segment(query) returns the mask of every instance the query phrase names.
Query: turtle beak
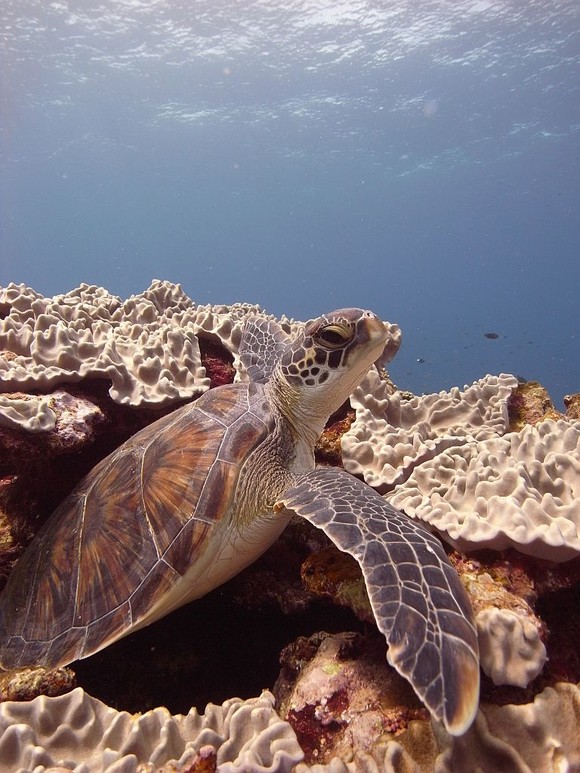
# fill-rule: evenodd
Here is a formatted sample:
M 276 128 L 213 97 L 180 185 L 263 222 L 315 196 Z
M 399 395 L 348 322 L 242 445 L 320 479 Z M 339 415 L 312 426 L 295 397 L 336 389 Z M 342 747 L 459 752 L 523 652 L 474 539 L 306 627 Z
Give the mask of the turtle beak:
M 365 334 L 368 338 L 368 340 L 380 353 L 378 357 L 374 360 L 374 365 L 379 373 L 383 371 L 388 362 L 392 359 L 400 347 L 401 339 L 401 331 L 397 324 L 382 321 L 376 314 L 370 311 L 364 311 L 363 314 L 365 321 Z
M 379 357 L 374 361 L 374 365 L 379 373 L 385 370 L 386 366 L 394 357 L 400 347 L 402 335 L 398 325 L 386 322 L 382 324 L 385 331 L 385 345 Z

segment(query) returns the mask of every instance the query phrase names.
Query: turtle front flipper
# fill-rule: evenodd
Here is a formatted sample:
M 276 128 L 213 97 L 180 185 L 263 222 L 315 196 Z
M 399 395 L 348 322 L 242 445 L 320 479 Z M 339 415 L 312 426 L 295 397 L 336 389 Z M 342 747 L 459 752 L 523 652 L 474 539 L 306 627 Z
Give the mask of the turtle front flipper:
M 477 711 L 479 696 L 479 665 L 477 635 L 470 603 L 459 577 L 449 562 L 439 540 L 423 527 L 392 507 L 373 489 L 344 471 L 333 468 L 320 468 L 306 474 L 278 501 L 277 508 L 284 506 L 323 530 L 340 550 L 352 555 L 360 564 L 377 625 L 386 638 L 388 645 L 387 660 L 408 681 L 435 718 L 442 720 L 450 734 L 461 735 L 469 728 Z
M 239 351 L 239 355 L 242 363 L 246 369 L 250 380 L 255 383 L 264 383 L 269 379 L 275 366 L 286 349 L 291 339 L 275 320 L 257 316 L 253 316 L 246 319 L 243 328 Z

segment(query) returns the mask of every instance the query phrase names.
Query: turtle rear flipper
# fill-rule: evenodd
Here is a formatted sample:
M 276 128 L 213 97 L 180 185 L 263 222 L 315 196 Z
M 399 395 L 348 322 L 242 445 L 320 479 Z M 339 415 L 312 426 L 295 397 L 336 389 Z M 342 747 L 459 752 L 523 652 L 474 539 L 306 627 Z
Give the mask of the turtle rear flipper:
M 339 549 L 352 555 L 360 564 L 377 625 L 386 638 L 388 645 L 387 658 L 392 666 L 409 681 L 416 693 L 436 718 L 441 720 L 452 735 L 462 735 L 471 724 L 477 711 L 479 696 L 479 667 L 477 635 L 469 600 L 458 575 L 450 564 L 438 539 L 423 527 L 392 507 L 374 490 L 346 472 L 332 468 L 318 468 L 300 478 L 297 485 L 285 493 L 278 503 L 322 529 Z

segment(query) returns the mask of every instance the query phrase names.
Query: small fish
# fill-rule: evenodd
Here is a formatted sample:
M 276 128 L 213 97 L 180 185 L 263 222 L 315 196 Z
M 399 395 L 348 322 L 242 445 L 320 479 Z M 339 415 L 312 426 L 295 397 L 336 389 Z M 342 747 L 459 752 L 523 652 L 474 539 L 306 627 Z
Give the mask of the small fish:
M 420 357 L 416 359 L 417 363 L 421 363 L 422 364 L 426 362 L 424 358 Z
M 485 337 L 489 339 L 493 339 L 494 340 L 499 338 L 499 334 L 492 332 L 486 332 L 488 333 L 484 333 L 484 337 Z

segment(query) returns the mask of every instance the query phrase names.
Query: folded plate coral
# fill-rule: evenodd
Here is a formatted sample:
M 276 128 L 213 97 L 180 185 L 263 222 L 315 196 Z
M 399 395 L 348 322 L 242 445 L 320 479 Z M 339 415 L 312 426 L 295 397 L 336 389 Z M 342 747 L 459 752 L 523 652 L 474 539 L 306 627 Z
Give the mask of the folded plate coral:
M 519 773 L 551 773 L 556 770 L 577 770 L 580 763 L 580 737 L 577 730 L 580 713 L 580 687 L 562 682 L 542 690 L 530 703 L 497 706 L 484 702 L 471 729 L 462 737 L 453 737 L 423 718 L 421 708 L 406 709 L 400 702 L 408 699 L 404 683 L 389 686 L 394 675 L 378 673 L 388 668 L 381 656 L 373 663 L 360 636 L 323 634 L 293 646 L 284 658 L 299 658 L 290 669 L 296 682 L 283 685 L 283 711 L 291 717 L 291 723 L 281 719 L 274 708 L 274 697 L 268 692 L 250 700 L 229 699 L 220 706 L 208 705 L 203 715 L 192 709 L 187 715 L 174 716 L 161 707 L 140 716 L 118 711 L 87 695 L 81 688 L 56 698 L 38 697 L 28 702 L 7 702 L 0 705 L 0 757 L 3 773 L 34 773 L 54 769 L 84 773 L 112 773 L 214 771 L 221 773 L 316 773 L 405 772 L 424 769 L 453 773 L 460 770 L 507 770 Z M 296 730 L 307 753 L 307 764 Z
M 513 547 L 526 554 L 555 561 L 566 561 L 580 555 L 580 422 L 564 419 L 543 421 L 534 426 L 526 424 L 517 432 L 509 432 L 508 401 L 518 385 L 517 379 L 512 375 L 487 376 L 468 387 L 410 398 L 401 392 L 394 392 L 371 371 L 350 398 L 357 416 L 341 441 L 344 467 L 353 474 L 362 475 L 367 483 L 382 488 L 388 501 L 409 515 L 430 523 L 449 543 L 462 550 L 489 548 L 500 550 Z
M 545 646 L 541 639 L 537 628 L 532 621 L 512 610 L 490 607 L 478 613 L 476 619 L 480 652 L 481 667 L 496 685 L 513 685 L 525 688 L 541 671 L 547 659 Z
M 528 425 L 519 431 L 477 442 L 473 441 L 445 449 L 435 459 L 427 460 L 413 470 L 408 479 L 386 496 L 390 503 L 411 515 L 432 524 L 447 540 L 460 549 L 489 548 L 501 550 L 511 546 L 526 554 L 555 561 L 565 561 L 580 555 L 580 422 L 557 421 L 547 420 L 535 426 Z
M 177 284 L 155 280 L 149 289 L 124 301 L 99 287 L 84 284 L 68 293 L 46 298 L 24 285 L 10 284 L 0 290 L 0 391 L 9 392 L 26 389 L 47 391 L 57 384 L 76 382 L 88 378 L 103 378 L 111 380 L 110 395 L 118 403 L 135 406 L 144 404 L 160 405 L 192 397 L 208 389 L 211 384 L 202 363 L 199 338 L 218 341 L 229 351 L 237 351 L 243 319 L 249 314 L 261 313 L 259 307 L 246 304 L 227 306 L 197 306 Z M 27 416 L 20 422 L 32 429 L 43 429 L 45 409 L 39 404 L 39 424 L 35 427 L 33 417 Z M 0 405 L 0 413 L 6 413 L 6 405 Z
M 25 429 L 31 432 L 51 432 L 58 437 L 60 446 L 70 448 L 82 444 L 86 439 L 91 437 L 93 424 L 102 419 L 102 414 L 98 407 L 86 399 L 73 396 L 60 388 L 48 395 L 32 395 L 21 393 L 0 394 L 0 426 Z
M 356 413 L 356 419 L 342 438 L 343 465 L 350 473 L 363 476 L 366 482 L 373 486 L 392 486 L 405 480 L 413 469 L 425 461 L 435 457 L 447 448 L 470 441 L 478 441 L 502 434 L 508 429 L 507 400 L 518 383 L 516 377 L 506 374 L 495 376 L 489 375 L 462 390 L 456 387 L 447 392 L 409 397 L 408 393 L 393 391 L 389 382 L 381 380 L 378 373 L 371 371 L 354 391 L 350 399 Z
M 260 697 L 244 701 L 236 698 L 225 701 L 221 706 L 209 704 L 203 715 L 193 709 L 186 715 L 172 716 L 166 708 L 157 708 L 142 715 L 119 712 L 77 688 L 68 694 L 54 698 L 40 696 L 29 702 L 7 702 L 0 704 L 0 760 L 3 773 L 33 773 L 53 767 L 78 773 L 135 773 L 139 770 L 156 770 L 169 763 L 179 770 L 192 769 L 198 755 L 213 758 L 213 770 L 218 766 L 220 773 L 248 771 L 285 773 L 304 758 L 292 727 L 280 718 L 274 708 L 274 699 L 271 693 L 264 691 Z
M 527 593 L 524 589 L 526 581 L 533 585 L 531 578 L 525 577 L 522 587 L 516 592 L 508 587 L 509 577 L 501 576 L 501 572 L 494 571 L 493 563 L 487 567 L 480 562 L 462 559 L 455 563 L 469 595 L 474 610 L 478 634 L 481 668 L 496 685 L 514 685 L 524 688 L 541 672 L 547 658 L 546 648 L 543 639 L 546 635 L 545 626 L 535 613 L 531 604 L 537 600 L 537 594 L 530 588 Z M 491 577 L 490 571 L 499 576 Z

